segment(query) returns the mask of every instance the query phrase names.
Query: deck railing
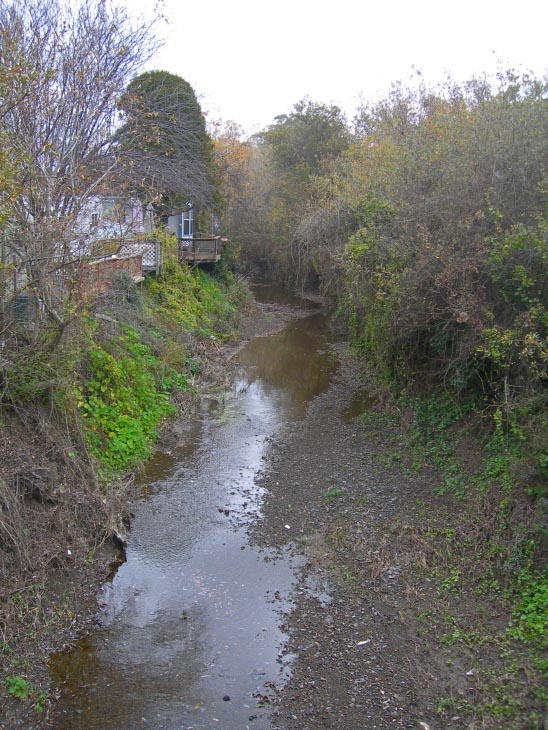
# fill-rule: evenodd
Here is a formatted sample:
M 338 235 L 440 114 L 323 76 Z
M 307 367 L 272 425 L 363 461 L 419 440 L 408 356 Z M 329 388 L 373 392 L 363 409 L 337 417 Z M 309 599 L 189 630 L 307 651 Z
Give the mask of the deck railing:
M 203 263 L 220 261 L 221 256 L 223 241 L 220 236 L 204 236 L 189 238 L 184 238 L 179 240 L 178 250 L 179 254 L 179 261 L 182 263 L 195 262 Z

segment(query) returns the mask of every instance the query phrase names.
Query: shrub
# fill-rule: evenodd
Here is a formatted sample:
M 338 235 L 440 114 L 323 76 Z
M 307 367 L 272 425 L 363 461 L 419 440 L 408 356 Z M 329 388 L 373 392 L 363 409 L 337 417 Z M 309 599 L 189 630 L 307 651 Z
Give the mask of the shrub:
M 173 413 L 174 407 L 169 401 L 168 387 L 172 383 L 161 377 L 161 369 L 158 361 L 148 346 L 143 344 L 138 333 L 130 327 L 125 327 L 121 337 L 107 341 L 103 344 L 93 343 L 88 351 L 89 377 L 79 391 L 78 407 L 85 418 L 87 436 L 91 451 L 98 460 L 113 468 L 121 469 L 148 455 L 151 443 L 157 434 L 156 430 L 161 419 Z

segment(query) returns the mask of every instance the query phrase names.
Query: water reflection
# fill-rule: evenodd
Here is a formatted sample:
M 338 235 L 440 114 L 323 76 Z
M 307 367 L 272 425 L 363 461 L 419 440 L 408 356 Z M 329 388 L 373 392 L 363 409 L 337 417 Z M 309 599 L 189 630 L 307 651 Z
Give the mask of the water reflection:
M 373 408 L 378 403 L 378 398 L 365 389 L 361 389 L 354 393 L 348 406 L 342 415 L 342 419 L 344 422 L 348 422 L 362 415 Z
M 239 371 L 230 397 L 210 410 L 206 405 L 188 431 L 189 439 L 170 455 L 158 455 L 145 470 L 146 498 L 136 499 L 126 561 L 102 591 L 101 630 L 71 651 L 52 658 L 52 680 L 62 693 L 61 713 L 56 721 L 60 730 L 162 728 L 168 730 L 221 728 L 225 730 L 264 729 L 270 727 L 268 703 L 263 700 L 285 681 L 288 668 L 280 653 L 285 637 L 280 628 L 280 612 L 289 610 L 299 560 L 282 551 L 276 554 L 249 545 L 245 523 L 260 516 L 262 493 L 255 480 L 263 465 L 268 443 L 285 421 L 302 417 L 311 398 L 326 388 L 337 364 L 329 352 L 324 318 L 317 314 L 289 324 L 283 332 L 253 341 L 238 354 Z
M 274 401 L 275 406 L 291 418 L 302 418 L 311 399 L 327 388 L 337 364 L 336 357 L 327 349 L 328 341 L 324 315 L 316 314 L 289 323 L 281 332 L 265 337 L 255 338 L 238 354 L 237 361 L 242 367 L 237 385 L 239 391 L 253 383 L 262 397 L 266 397 Z
M 224 545 L 226 574 L 213 576 L 206 557 L 202 566 L 198 563 L 179 585 L 180 597 L 179 605 L 164 601 L 174 590 L 160 584 L 161 600 L 152 603 L 141 593 L 125 605 L 123 618 L 90 641 L 82 642 L 65 662 L 54 664 L 54 680 L 65 689 L 65 717 L 60 726 L 64 728 L 133 728 L 138 727 L 173 728 L 211 728 L 217 720 L 222 728 L 241 728 L 250 715 L 257 714 L 253 727 L 269 727 L 267 715 L 257 704 L 254 694 L 269 692 L 264 683 L 283 684 L 286 669 L 272 650 L 281 640 L 276 611 L 256 607 L 268 603 L 269 585 L 284 586 L 286 600 L 292 584 L 294 565 L 287 559 Z
M 313 302 L 300 296 L 296 293 L 280 288 L 278 285 L 266 282 L 255 282 L 251 288 L 257 301 L 265 303 L 270 303 L 285 304 L 305 309 L 316 309 L 318 305 Z

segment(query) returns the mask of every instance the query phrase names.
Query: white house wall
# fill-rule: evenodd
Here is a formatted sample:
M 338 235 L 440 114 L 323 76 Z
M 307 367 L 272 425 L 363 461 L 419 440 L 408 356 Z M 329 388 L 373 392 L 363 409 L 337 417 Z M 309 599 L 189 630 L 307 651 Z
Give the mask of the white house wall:
M 139 200 L 133 199 L 125 200 L 113 198 L 105 198 L 98 196 L 90 199 L 82 209 L 75 226 L 75 241 L 79 241 L 88 251 L 93 243 L 106 240 L 113 240 L 122 242 L 151 231 L 152 227 L 149 221 L 149 216 L 143 215 L 143 207 Z M 144 225 L 146 216 L 148 225 Z

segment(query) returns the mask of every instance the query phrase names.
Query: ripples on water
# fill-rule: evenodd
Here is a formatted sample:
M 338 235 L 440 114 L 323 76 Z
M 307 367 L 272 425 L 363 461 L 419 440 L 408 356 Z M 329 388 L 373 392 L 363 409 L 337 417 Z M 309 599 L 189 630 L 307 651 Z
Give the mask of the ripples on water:
M 291 609 L 291 594 L 301 560 L 283 549 L 276 553 L 250 545 L 245 523 L 260 518 L 262 494 L 256 483 L 270 441 L 283 423 L 302 418 L 311 399 L 326 389 L 338 364 L 329 349 L 325 318 L 317 313 L 289 323 L 281 333 L 252 340 L 238 355 L 239 368 L 230 395 L 215 404 L 204 402 L 181 447 L 169 455 L 158 453 L 148 464 L 140 481 L 142 494 L 131 507 L 134 515 L 125 561 L 101 591 L 100 629 L 72 649 L 51 658 L 52 681 L 62 695 L 59 730 L 156 728 L 160 730 L 269 729 L 269 698 L 286 680 L 292 658 L 282 652 L 285 636 L 280 627 L 283 614 Z M 272 292 L 262 289 L 262 299 L 272 297 Z

